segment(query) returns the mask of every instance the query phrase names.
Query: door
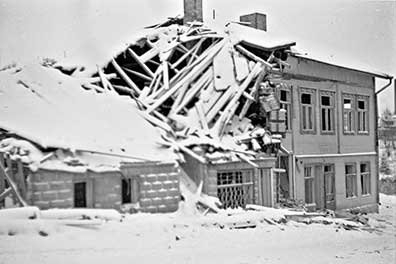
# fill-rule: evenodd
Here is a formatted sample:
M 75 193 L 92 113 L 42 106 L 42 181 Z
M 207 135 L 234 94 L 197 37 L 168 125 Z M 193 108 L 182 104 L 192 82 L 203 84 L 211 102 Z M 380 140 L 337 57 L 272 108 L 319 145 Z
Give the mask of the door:
M 74 207 L 79 208 L 83 208 L 87 207 L 86 194 L 86 182 L 77 182 L 79 183 L 74 183 Z
M 327 164 L 325 165 L 324 166 L 324 186 L 325 196 L 324 194 L 325 202 L 325 207 L 326 209 L 335 210 L 335 173 L 334 164 Z
M 315 201 L 317 210 L 322 210 L 326 209 L 335 210 L 335 177 L 334 164 L 326 164 L 324 165 L 315 165 Z

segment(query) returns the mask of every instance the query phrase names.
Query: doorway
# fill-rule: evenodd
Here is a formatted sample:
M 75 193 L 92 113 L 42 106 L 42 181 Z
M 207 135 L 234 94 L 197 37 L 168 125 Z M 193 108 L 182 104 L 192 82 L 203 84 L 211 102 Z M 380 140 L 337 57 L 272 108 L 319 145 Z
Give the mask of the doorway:
M 86 192 L 86 182 L 76 182 L 78 183 L 74 183 L 74 207 L 79 208 L 83 208 L 87 207 Z

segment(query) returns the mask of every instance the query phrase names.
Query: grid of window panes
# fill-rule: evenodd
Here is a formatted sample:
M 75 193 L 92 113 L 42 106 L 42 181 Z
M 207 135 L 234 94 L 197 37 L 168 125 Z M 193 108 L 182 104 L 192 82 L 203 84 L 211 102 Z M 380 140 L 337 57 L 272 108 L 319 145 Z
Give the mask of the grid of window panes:
M 240 207 L 244 208 L 248 204 L 253 202 L 253 190 L 254 185 L 253 176 L 253 170 L 242 170 L 238 171 L 233 171 L 217 172 L 217 184 L 218 190 L 217 194 L 223 208 L 236 208 Z

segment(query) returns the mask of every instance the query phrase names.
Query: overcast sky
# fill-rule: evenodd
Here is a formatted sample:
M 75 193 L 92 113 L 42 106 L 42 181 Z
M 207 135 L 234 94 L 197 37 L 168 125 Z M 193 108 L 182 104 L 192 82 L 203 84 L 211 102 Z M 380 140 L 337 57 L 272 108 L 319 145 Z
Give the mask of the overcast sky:
M 183 13 L 183 0 L 23 0 L 0 0 L 0 66 L 13 61 L 23 63 L 39 57 L 66 58 L 78 58 L 82 60 L 100 60 L 111 55 L 114 46 L 127 42 L 134 33 L 142 27 L 164 20 L 167 16 L 175 16 Z M 213 23 L 213 9 L 216 15 L 214 23 L 222 24 L 239 19 L 239 15 L 254 12 L 261 12 L 267 14 L 268 31 L 297 42 L 297 48 L 315 57 L 354 66 L 368 67 L 396 76 L 396 1 L 340 0 L 204 0 L 204 20 L 209 23 Z M 393 109 L 393 86 L 380 96 L 381 111 L 386 107 Z

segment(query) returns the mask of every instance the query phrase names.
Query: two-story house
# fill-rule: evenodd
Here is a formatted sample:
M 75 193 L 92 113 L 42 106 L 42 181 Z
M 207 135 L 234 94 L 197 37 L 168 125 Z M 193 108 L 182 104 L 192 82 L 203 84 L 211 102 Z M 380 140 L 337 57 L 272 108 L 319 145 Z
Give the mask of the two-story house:
M 283 108 L 287 110 L 287 131 L 283 144 L 289 153 L 280 164 L 287 168 L 287 173 L 278 177 L 279 185 L 286 183 L 291 198 L 304 201 L 306 205 L 312 209 L 343 209 L 358 208 L 369 211 L 378 211 L 378 163 L 377 140 L 375 78 L 390 79 L 390 76 L 328 63 L 297 54 L 290 54 L 287 62 L 292 66 L 285 70 L 284 76 L 288 85 L 281 88 L 279 95 Z

